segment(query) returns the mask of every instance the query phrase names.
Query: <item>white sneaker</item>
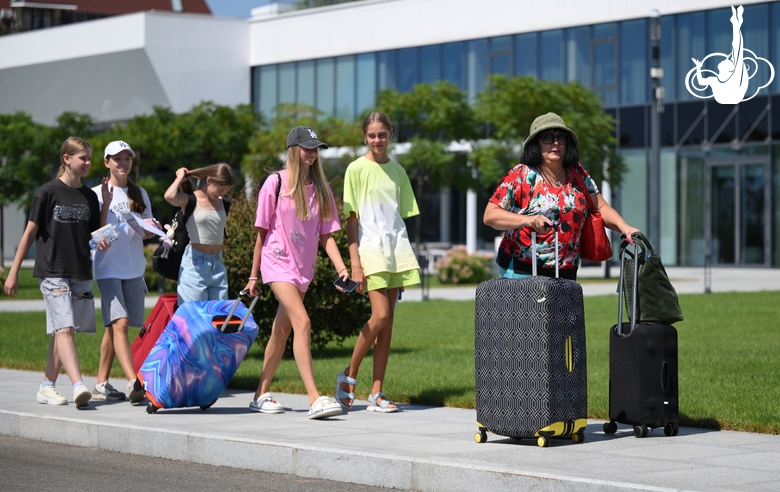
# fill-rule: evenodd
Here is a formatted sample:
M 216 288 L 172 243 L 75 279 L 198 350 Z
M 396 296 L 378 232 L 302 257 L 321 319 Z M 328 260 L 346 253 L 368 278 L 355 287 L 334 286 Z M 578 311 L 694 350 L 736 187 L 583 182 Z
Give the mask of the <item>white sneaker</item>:
M 125 393 L 119 391 L 115 388 L 107 381 L 102 383 L 96 384 L 96 385 L 92 392 L 92 399 L 101 401 L 105 400 L 118 401 L 124 400 L 126 397 Z
M 143 387 L 139 384 L 140 389 L 136 389 L 135 385 L 137 380 L 133 380 L 128 382 L 127 386 L 127 390 L 129 398 L 130 403 L 133 404 L 142 402 L 145 398 L 145 391 Z
M 73 391 L 74 402 L 77 409 L 86 408 L 92 396 L 91 392 L 88 389 L 85 384 L 79 384 Z
M 331 400 L 328 396 L 322 396 L 317 399 L 311 407 L 308 413 L 308 419 L 321 419 L 333 416 L 339 415 L 343 412 L 340 404 Z
M 272 394 L 267 392 L 257 397 L 255 401 L 250 402 L 249 406 L 250 410 L 262 413 L 271 414 L 279 414 L 284 412 L 284 407 L 273 399 Z
M 37 397 L 37 402 L 52 405 L 67 405 L 67 399 L 61 395 L 53 384 L 44 386 L 43 383 L 38 390 Z

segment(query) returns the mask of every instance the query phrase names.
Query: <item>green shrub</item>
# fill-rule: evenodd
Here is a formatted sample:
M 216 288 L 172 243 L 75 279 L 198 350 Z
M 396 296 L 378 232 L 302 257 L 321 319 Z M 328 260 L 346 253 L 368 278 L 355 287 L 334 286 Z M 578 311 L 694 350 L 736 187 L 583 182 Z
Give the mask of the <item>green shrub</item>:
M 491 278 L 491 264 L 494 257 L 477 254 L 467 254 L 466 246 L 458 245 L 450 249 L 445 257 L 435 263 L 435 267 L 438 271 L 437 277 L 442 283 L 449 284 L 472 284 L 481 282 Z
M 319 248 L 315 276 L 306 293 L 304 304 L 312 323 L 311 348 L 323 348 L 332 341 L 340 345 L 346 338 L 358 334 L 370 316 L 370 306 L 367 299 L 356 293 L 348 294 L 338 291 L 332 284 L 338 275 L 323 249 Z M 257 199 L 255 194 L 248 199 L 242 190 L 234 193 L 226 227 L 228 236 L 224 256 L 224 261 L 228 275 L 229 293 L 231 298 L 236 298 L 248 281 L 257 234 L 255 226 Z M 260 299 L 252 312 L 259 329 L 258 343 L 265 344 L 270 336 L 272 324 L 279 306 L 269 286 L 259 285 Z M 333 234 L 346 265 L 350 267 L 346 233 L 346 221 L 343 216 L 341 199 L 337 198 L 336 202 L 343 229 Z M 287 355 L 291 354 L 292 336 L 287 343 Z

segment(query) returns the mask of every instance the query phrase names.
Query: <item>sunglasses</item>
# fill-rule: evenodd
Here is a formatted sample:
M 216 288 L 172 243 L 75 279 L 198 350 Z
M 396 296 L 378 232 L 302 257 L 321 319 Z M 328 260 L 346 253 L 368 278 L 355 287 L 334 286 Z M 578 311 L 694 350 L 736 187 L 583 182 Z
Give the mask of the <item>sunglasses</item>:
M 551 144 L 555 141 L 562 145 L 568 145 L 571 140 L 571 135 L 567 132 L 546 132 L 540 135 L 540 141 L 545 144 Z

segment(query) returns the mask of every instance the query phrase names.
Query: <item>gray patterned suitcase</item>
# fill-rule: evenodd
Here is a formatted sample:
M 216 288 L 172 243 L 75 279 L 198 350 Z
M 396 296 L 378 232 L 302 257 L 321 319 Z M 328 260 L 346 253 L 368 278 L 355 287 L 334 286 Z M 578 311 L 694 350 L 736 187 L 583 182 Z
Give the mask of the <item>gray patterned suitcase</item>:
M 522 279 L 493 279 L 479 285 L 476 292 L 475 327 L 476 403 L 478 431 L 474 438 L 478 443 L 487 441 L 487 432 L 518 439 L 535 437 L 539 446 L 547 447 L 552 437 L 571 437 L 573 442 L 582 442 L 587 421 L 587 381 L 584 312 L 582 288 L 577 282 L 565 279 L 534 276 Z

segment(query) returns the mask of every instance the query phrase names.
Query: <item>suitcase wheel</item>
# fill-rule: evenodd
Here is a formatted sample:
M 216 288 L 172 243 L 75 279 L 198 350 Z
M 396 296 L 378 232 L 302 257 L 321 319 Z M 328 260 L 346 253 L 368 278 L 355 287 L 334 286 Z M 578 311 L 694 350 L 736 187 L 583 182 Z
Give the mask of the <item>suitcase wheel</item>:
M 154 405 L 154 404 L 150 402 L 147 406 L 146 410 L 148 414 L 151 414 L 156 413 L 159 408 Z
M 550 439 L 545 436 L 541 436 L 537 438 L 537 443 L 539 447 L 549 447 L 550 443 Z
M 603 432 L 608 435 L 615 434 L 617 430 L 617 424 L 613 421 L 609 421 L 611 422 L 605 422 L 603 425 Z
M 637 438 L 641 438 L 647 436 L 648 432 L 648 427 L 644 424 L 640 424 L 642 425 L 637 425 L 633 427 L 634 435 Z
M 575 444 L 579 443 L 583 443 L 585 440 L 585 432 L 583 427 L 582 429 L 571 435 L 572 442 Z
M 678 424 L 674 423 L 668 423 L 664 428 L 664 434 L 667 436 L 677 436 L 679 433 L 679 428 Z
M 483 443 L 487 442 L 487 436 L 486 432 L 482 431 L 481 432 L 477 432 L 474 437 L 476 443 Z

